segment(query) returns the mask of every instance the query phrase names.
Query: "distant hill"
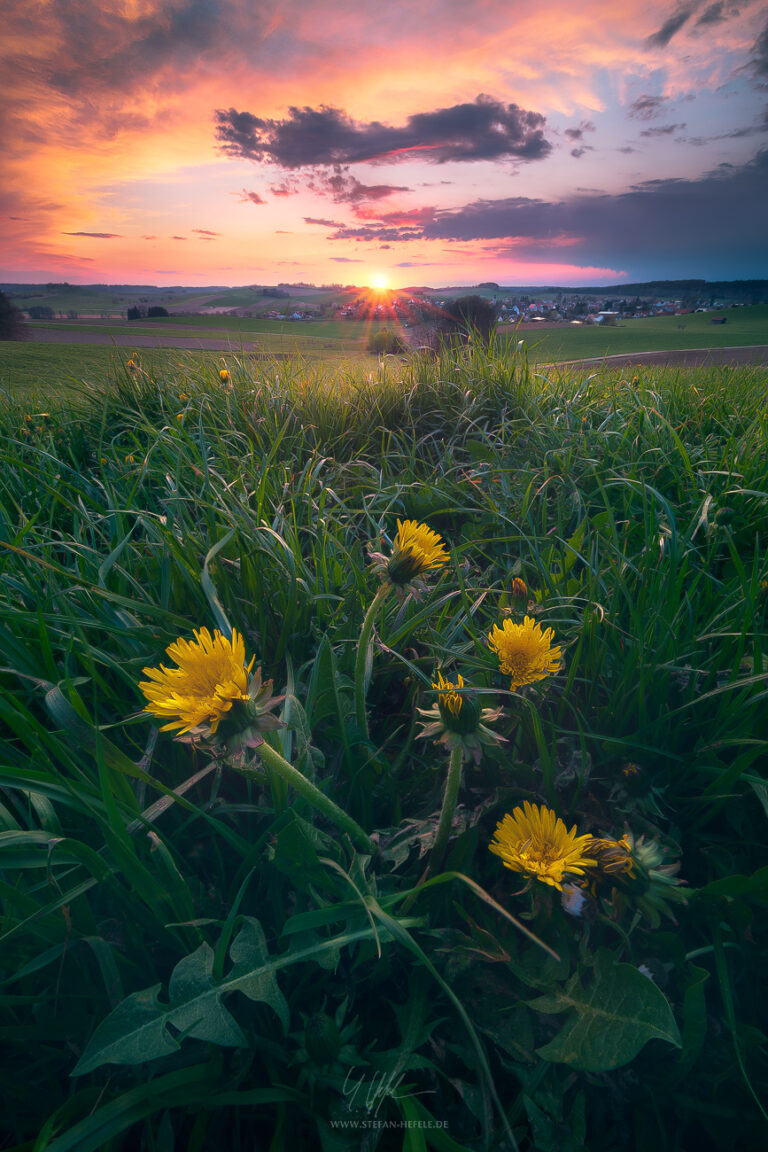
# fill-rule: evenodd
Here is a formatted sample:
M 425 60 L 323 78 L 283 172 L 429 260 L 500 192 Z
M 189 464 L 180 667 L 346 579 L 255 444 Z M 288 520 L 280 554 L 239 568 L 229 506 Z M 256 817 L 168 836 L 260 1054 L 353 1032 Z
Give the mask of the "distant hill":
M 316 301 L 339 300 L 367 290 L 349 285 L 328 284 L 319 286 L 306 284 L 252 285 L 234 287 L 218 285 L 198 286 L 167 286 L 116 284 L 20 283 L 0 283 L 0 289 L 20 307 L 27 307 L 30 303 L 48 304 L 56 309 L 78 308 L 82 311 L 124 307 L 130 303 L 151 301 L 167 304 L 172 311 L 183 309 L 195 311 L 200 307 L 253 307 L 267 303 L 271 297 L 296 297 L 297 291 Z M 709 281 L 698 279 L 682 279 L 585 286 L 539 285 L 499 285 L 493 282 L 443 287 L 412 285 L 399 290 L 399 295 L 449 297 L 476 294 L 487 298 L 524 295 L 534 298 L 565 296 L 599 297 L 605 299 L 693 299 L 708 302 L 755 304 L 768 302 L 768 280 Z

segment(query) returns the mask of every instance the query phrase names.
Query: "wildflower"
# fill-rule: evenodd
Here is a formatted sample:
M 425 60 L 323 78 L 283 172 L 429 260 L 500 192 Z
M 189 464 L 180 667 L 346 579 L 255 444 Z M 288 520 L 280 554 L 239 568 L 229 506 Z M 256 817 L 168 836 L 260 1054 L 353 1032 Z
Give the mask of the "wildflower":
M 132 455 L 126 455 L 125 458 L 125 464 L 134 463 L 136 458 Z
M 456 684 L 443 678 L 442 673 L 438 671 L 438 681 L 431 686 L 438 691 L 437 706 L 427 710 L 418 709 L 418 714 L 426 721 L 418 738 L 435 738 L 435 743 L 442 743 L 451 751 L 460 747 L 464 761 L 472 757 L 477 765 L 481 757 L 481 747 L 506 740 L 487 727 L 488 723 L 498 720 L 504 714 L 502 709 L 481 709 L 478 696 L 467 690 L 462 675 L 457 675 Z
M 222 741 L 230 751 L 241 751 L 245 747 L 255 747 L 263 741 L 260 732 L 281 727 L 281 722 L 267 714 L 282 699 L 271 696 L 272 680 L 262 684 L 260 668 L 250 676 L 255 656 L 246 667 L 244 639 L 234 629 L 231 642 L 218 629 L 212 634 L 204 627 L 194 632 L 194 642 L 180 638 L 165 650 L 178 667 L 143 668 L 149 679 L 138 684 L 148 701 L 145 711 L 159 719 L 167 720 L 161 730 L 176 732 L 178 737 L 210 740 L 223 726 Z
M 136 362 L 132 359 L 128 359 L 125 366 L 129 371 L 133 372 L 137 371 L 137 366 Z
M 184 415 L 186 415 L 182 412 L 177 413 L 177 420 L 181 421 L 184 419 Z
M 577 836 L 576 824 L 568 831 L 562 820 L 550 809 L 544 806 L 535 806 L 526 801 L 523 808 L 517 807 L 498 824 L 489 850 L 500 857 L 505 867 L 562 891 L 563 883 L 567 877 L 583 875 L 589 867 L 594 867 L 596 862 L 589 854 L 592 837 L 588 835 Z
M 387 557 L 379 553 L 372 553 L 371 557 L 384 579 L 390 583 L 401 587 L 407 585 L 427 571 L 448 564 L 449 557 L 441 537 L 426 525 L 413 520 L 401 521 L 397 519 L 398 529 L 391 556 Z
M 229 371 L 225 368 L 219 369 L 219 376 L 222 383 L 228 383 L 231 379 Z
M 618 904 L 616 898 L 626 893 L 632 896 L 637 907 L 654 929 L 660 925 L 662 915 L 674 921 L 674 915 L 669 907 L 670 903 L 688 903 L 681 886 L 684 882 L 676 876 L 680 869 L 680 859 L 674 859 L 669 849 L 655 838 L 646 838 L 645 833 L 637 838 L 630 830 L 622 837 L 633 864 L 633 871 L 621 874 L 618 878 L 622 893 L 614 892 L 614 904 Z
M 100 465 L 101 463 L 103 465 L 107 463 L 107 458 L 101 455 L 100 460 Z
M 641 768 L 633 762 L 628 761 L 624 765 L 621 770 L 623 776 L 629 780 L 634 779 L 641 775 Z
M 183 402 L 187 400 L 189 398 L 187 393 L 183 391 L 179 393 L 179 401 Z
M 511 593 L 512 597 L 516 600 L 527 601 L 528 597 L 528 589 L 525 581 L 519 577 L 515 577 L 512 582 Z
M 583 888 L 576 884 L 564 884 L 561 891 L 561 905 L 564 911 L 570 915 L 578 918 L 583 916 L 588 904 L 589 897 L 585 893 Z
M 623 876 L 634 877 L 635 873 L 635 862 L 632 856 L 628 836 L 624 835 L 621 840 L 593 838 L 589 848 L 590 853 L 596 858 L 596 879 L 612 879 Z
M 496 624 L 488 635 L 489 646 L 498 656 L 500 672 L 511 676 L 510 691 L 518 688 L 533 683 L 559 671 L 562 666 L 560 646 L 551 647 L 555 632 L 550 628 L 542 630 L 541 625 L 526 615 L 522 624 L 516 624 L 505 618 L 501 627 Z

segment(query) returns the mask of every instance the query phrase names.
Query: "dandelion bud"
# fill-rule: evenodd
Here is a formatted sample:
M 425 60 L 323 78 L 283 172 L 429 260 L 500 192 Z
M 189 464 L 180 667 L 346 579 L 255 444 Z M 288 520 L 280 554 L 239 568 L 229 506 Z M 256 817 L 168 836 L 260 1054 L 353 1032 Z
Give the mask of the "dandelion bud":
M 514 599 L 527 601 L 528 597 L 528 589 L 526 583 L 519 577 L 515 577 L 512 582 L 511 594 Z

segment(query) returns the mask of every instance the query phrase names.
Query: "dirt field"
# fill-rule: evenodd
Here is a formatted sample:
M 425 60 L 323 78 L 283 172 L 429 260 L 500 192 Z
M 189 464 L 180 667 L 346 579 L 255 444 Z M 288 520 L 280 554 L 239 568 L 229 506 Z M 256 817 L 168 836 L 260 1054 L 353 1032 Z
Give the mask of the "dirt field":
M 579 360 L 559 362 L 560 366 L 579 367 L 587 367 L 604 365 L 611 368 L 647 364 L 683 367 L 698 367 L 712 365 L 738 365 L 753 364 L 764 365 L 768 364 L 768 345 L 743 347 L 727 347 L 707 349 L 687 349 L 612 355 Z

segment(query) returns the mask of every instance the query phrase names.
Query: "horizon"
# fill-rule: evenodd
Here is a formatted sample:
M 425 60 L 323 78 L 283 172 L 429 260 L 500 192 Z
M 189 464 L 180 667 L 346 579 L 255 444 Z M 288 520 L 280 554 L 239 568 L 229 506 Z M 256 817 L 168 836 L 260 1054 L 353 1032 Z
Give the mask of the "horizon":
M 711 281 L 761 279 L 768 267 L 764 205 L 768 171 L 768 18 L 757 0 L 736 5 L 728 0 L 633 1 L 617 10 L 605 0 L 591 0 L 579 8 L 554 0 L 544 15 L 491 0 L 471 9 L 443 0 L 341 13 L 323 0 L 275 0 L 257 11 L 237 0 L 149 0 L 94 5 L 71 0 L 31 17 L 22 9 L 8 13 L 0 65 L 5 79 L 5 182 L 0 193 L 1 280 L 11 283 L 142 284 L 170 288 L 338 281 L 345 273 L 364 286 L 451 288 L 488 282 L 568 289 L 687 279 Z

